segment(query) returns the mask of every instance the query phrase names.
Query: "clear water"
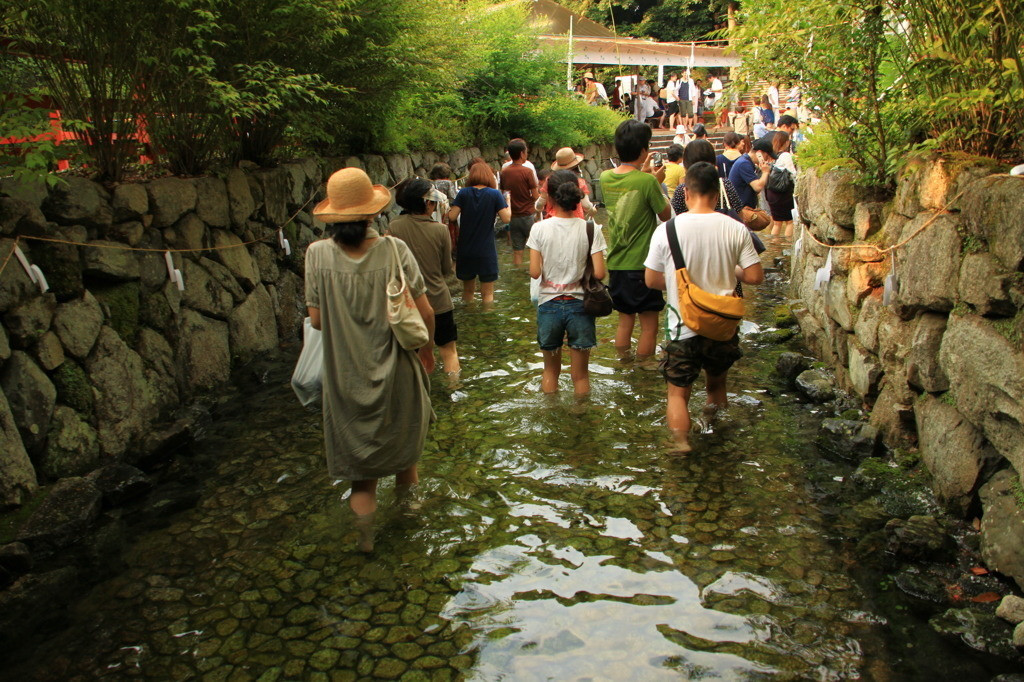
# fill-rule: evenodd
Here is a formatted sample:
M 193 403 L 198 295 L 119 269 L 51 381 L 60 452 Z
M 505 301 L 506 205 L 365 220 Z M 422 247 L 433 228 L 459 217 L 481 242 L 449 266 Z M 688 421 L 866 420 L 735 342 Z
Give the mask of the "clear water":
M 320 415 L 302 409 L 289 391 L 286 361 L 270 372 L 268 383 L 235 391 L 222 401 L 212 428 L 193 456 L 213 464 L 197 507 L 174 516 L 167 527 L 143 533 L 125 554 L 126 570 L 89 590 L 75 606 L 68 627 L 18 654 L 10 679 L 90 679 L 94 677 L 229 680 L 400 678 L 413 680 L 658 679 L 793 680 L 987 678 L 985 663 L 969 656 L 966 648 L 938 640 L 923 621 L 893 623 L 887 595 L 873 592 L 852 577 L 858 560 L 822 500 L 817 483 L 844 472 L 819 458 L 812 444 L 818 417 L 775 389 L 769 372 L 776 349 L 745 343 L 747 355 L 730 375 L 730 410 L 723 421 L 695 438 L 696 450 L 685 457 L 665 450 L 664 385 L 657 373 L 619 362 L 611 345 L 613 317 L 599 321 L 600 348 L 592 355 L 592 397 L 574 400 L 566 367 L 560 396 L 539 395 L 540 359 L 525 272 L 511 270 L 505 253 L 497 303 L 489 312 L 474 304 L 457 310 L 464 375 L 457 386 L 436 380 L 432 392 L 437 417 L 421 467 L 420 509 L 407 513 L 394 505 L 391 486 L 383 485 L 376 552 L 368 557 L 356 552 L 342 485 L 332 486 L 322 461 Z M 783 292 L 778 278 L 755 293 L 754 325 L 764 324 Z

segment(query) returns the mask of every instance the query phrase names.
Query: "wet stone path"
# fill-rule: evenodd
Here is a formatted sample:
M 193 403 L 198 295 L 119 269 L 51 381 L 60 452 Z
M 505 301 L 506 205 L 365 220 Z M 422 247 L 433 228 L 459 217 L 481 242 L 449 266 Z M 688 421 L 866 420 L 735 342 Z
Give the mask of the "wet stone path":
M 432 393 L 437 416 L 421 466 L 420 508 L 413 513 L 395 508 L 391 485 L 382 486 L 377 550 L 370 558 L 356 552 L 342 485 L 332 486 L 322 460 L 320 414 L 300 408 L 287 383 L 290 367 L 282 361 L 260 387 L 231 394 L 193 456 L 214 463 L 197 505 L 171 518 L 167 526 L 141 533 L 125 554 L 125 570 L 90 589 L 73 607 L 68 627 L 21 653 L 13 679 L 143 678 L 184 680 L 533 679 L 925 679 L 957 654 L 930 651 L 926 624 L 900 635 L 877 609 L 875 596 L 850 576 L 849 542 L 841 541 L 819 499 L 814 479 L 830 480 L 844 471 L 820 459 L 812 444 L 820 416 L 770 386 L 774 349 L 747 338 L 746 355 L 731 376 L 731 408 L 721 424 L 695 438 L 696 451 L 685 457 L 665 453 L 664 385 L 657 373 L 619 362 L 610 343 L 602 343 L 592 359 L 593 396 L 577 402 L 565 371 L 560 396 L 538 394 L 541 363 L 525 273 L 511 270 L 506 253 L 496 308 L 486 312 L 477 305 L 457 308 L 464 375 L 458 386 L 435 380 Z M 755 320 L 768 320 L 784 289 L 776 272 L 755 294 Z M 613 321 L 600 321 L 599 339 L 609 339 Z

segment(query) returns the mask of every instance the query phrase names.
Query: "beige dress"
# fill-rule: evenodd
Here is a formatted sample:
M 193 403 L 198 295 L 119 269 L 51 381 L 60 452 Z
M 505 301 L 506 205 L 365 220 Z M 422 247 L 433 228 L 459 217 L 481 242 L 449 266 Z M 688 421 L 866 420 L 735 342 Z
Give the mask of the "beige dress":
M 324 351 L 323 396 L 324 446 L 329 474 L 334 478 L 353 480 L 377 479 L 403 471 L 416 463 L 422 451 L 429 424 L 433 419 L 427 375 L 415 352 L 403 349 L 394 336 L 386 319 L 386 287 L 393 258 L 387 239 L 378 239 L 359 260 L 351 258 L 330 238 L 311 244 L 306 251 L 305 294 L 307 306 L 320 309 Z M 423 278 L 412 254 L 403 242 L 397 241 L 398 251 L 412 296 L 417 299 L 425 290 Z M 367 236 L 378 236 L 371 229 Z

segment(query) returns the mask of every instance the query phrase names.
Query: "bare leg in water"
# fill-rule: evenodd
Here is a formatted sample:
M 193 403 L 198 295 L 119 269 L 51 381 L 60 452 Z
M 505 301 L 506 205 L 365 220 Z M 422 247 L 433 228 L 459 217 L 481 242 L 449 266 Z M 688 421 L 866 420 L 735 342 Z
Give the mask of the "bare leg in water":
M 372 552 L 374 543 L 374 522 L 377 505 L 376 501 L 377 479 L 352 481 L 352 490 L 349 501 L 350 506 L 356 517 L 355 525 L 359 533 L 358 547 L 361 551 Z M 418 472 L 415 464 L 408 469 L 396 474 L 396 490 L 407 489 L 418 482 Z
M 476 288 L 476 279 L 471 280 L 463 280 L 463 294 L 462 299 L 464 303 L 468 303 L 472 301 L 474 297 Z
M 541 386 L 542 392 L 549 394 L 554 393 L 558 391 L 558 381 L 561 370 L 561 348 L 553 351 L 542 350 L 542 354 L 544 363 Z
M 456 346 L 456 342 L 454 341 L 439 347 L 440 356 L 441 358 L 443 371 L 449 375 L 455 375 L 459 373 L 461 368 Z

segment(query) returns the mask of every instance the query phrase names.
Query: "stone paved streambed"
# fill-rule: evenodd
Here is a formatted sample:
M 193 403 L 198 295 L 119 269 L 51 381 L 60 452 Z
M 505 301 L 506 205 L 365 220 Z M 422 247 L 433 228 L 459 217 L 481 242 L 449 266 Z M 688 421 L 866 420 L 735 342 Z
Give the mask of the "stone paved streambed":
M 938 637 L 925 622 L 910 615 L 893 625 L 887 595 L 855 578 L 854 539 L 841 530 L 818 484 L 849 473 L 849 466 L 822 460 L 812 443 L 821 417 L 781 391 L 769 373 L 778 347 L 756 345 L 751 336 L 731 384 L 732 406 L 724 422 L 696 438 L 697 451 L 683 458 L 664 451 L 664 386 L 657 373 L 619 362 L 606 342 L 592 360 L 593 397 L 575 401 L 566 375 L 559 397 L 538 395 L 541 364 L 525 274 L 506 267 L 492 311 L 473 305 L 457 309 L 465 376 L 456 386 L 437 379 L 432 389 L 437 418 L 422 465 L 421 507 L 412 514 L 394 508 L 391 486 L 383 487 L 377 550 L 371 558 L 356 553 L 341 485 L 332 488 L 322 461 L 320 415 L 301 409 L 287 385 L 288 363 L 274 364 L 264 382 L 227 395 L 193 458 L 213 463 L 196 508 L 176 514 L 165 527 L 143 531 L 125 554 L 125 570 L 81 595 L 65 628 L 22 650 L 10 663 L 5 679 L 70 680 L 134 677 L 183 680 L 532 679 L 987 679 L 993 672 L 965 647 Z M 756 294 L 756 320 L 767 321 L 783 290 L 776 273 Z M 600 323 L 599 338 L 612 334 L 610 317 Z

